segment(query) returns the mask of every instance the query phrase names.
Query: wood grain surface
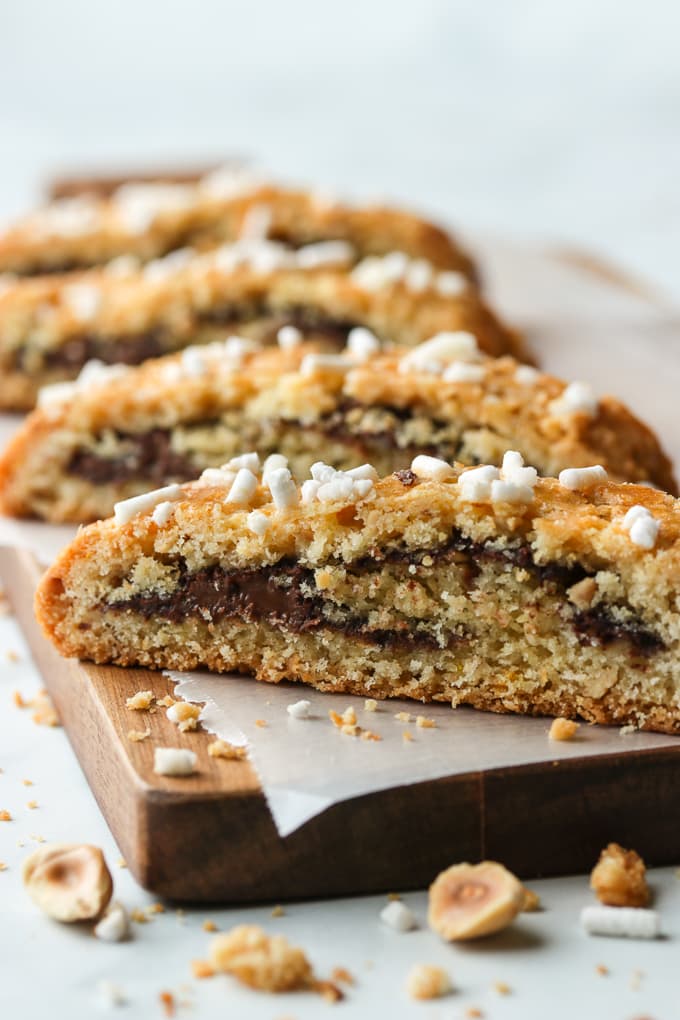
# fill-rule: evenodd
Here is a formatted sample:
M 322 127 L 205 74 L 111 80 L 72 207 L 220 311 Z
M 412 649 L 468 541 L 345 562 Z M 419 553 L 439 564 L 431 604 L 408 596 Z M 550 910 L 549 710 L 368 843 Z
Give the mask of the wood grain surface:
M 39 569 L 28 552 L 1 549 L 0 572 L 41 674 L 55 701 L 73 748 L 130 869 L 141 884 L 163 897 L 176 901 L 249 903 L 385 891 L 427 886 L 439 870 L 455 861 L 496 858 L 526 878 L 588 870 L 607 841 L 616 840 L 641 852 L 649 864 L 669 864 L 680 859 L 680 750 L 626 751 L 613 755 L 475 773 L 393 789 L 335 805 L 283 840 L 279 837 L 250 764 L 210 758 L 206 749 L 213 737 L 203 732 L 180 734 L 162 711 L 135 713 L 125 707 L 125 699 L 139 690 L 151 689 L 158 698 L 172 691 L 172 685 L 158 672 L 104 667 L 62 659 L 38 630 L 31 606 Z M 153 748 L 158 745 L 190 747 L 198 754 L 199 770 L 195 776 L 176 780 L 153 773 Z M 149 726 L 152 734 L 143 742 L 129 742 L 127 732 Z

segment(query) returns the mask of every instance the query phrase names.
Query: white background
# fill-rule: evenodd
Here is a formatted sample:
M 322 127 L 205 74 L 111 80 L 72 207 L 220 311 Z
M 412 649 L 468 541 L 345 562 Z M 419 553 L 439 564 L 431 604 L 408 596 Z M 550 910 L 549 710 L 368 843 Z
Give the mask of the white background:
M 680 294 L 678 238 L 680 230 L 680 8 L 674 0 L 337 0 L 184 0 L 0 0 L 0 217 L 29 204 L 37 180 L 55 166 L 77 167 L 243 154 L 292 179 L 309 180 L 358 195 L 401 197 L 472 227 L 523 237 L 567 240 L 599 249 Z

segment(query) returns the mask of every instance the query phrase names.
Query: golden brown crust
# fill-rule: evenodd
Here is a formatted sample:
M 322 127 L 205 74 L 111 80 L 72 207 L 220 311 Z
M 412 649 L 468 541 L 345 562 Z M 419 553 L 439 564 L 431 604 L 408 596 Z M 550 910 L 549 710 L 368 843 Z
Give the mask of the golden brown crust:
M 21 280 L 0 296 L 0 408 L 25 409 L 33 405 L 38 387 L 76 376 L 84 360 L 95 357 L 108 362 L 134 363 L 196 343 L 208 342 L 236 331 L 272 340 L 278 325 L 303 313 L 313 332 L 314 319 L 338 328 L 340 339 L 329 336 L 329 344 L 343 343 L 347 325 L 365 325 L 385 340 L 412 347 L 438 331 L 463 329 L 474 333 L 481 348 L 491 355 L 524 354 L 520 338 L 498 320 L 473 287 L 464 287 L 459 294 L 440 293 L 436 276 L 423 289 L 414 289 L 402 279 L 367 288 L 355 272 L 336 266 L 307 269 L 286 263 L 287 256 L 281 250 L 268 248 L 275 265 L 261 268 L 251 262 L 235 265 L 230 248 L 227 268 L 219 253 L 192 257 L 186 262 L 164 264 L 159 275 L 144 269 L 119 278 L 99 269 L 78 275 L 76 281 L 58 276 Z
M 257 208 L 265 208 L 269 217 L 268 236 L 296 247 L 321 240 L 345 239 L 355 247 L 358 257 L 400 250 L 413 257 L 426 259 L 440 268 L 458 270 L 474 281 L 477 272 L 471 258 L 448 233 L 420 217 L 401 210 L 380 206 L 356 207 L 315 195 L 311 192 L 246 181 L 227 183 L 223 194 L 211 175 L 194 184 L 127 185 L 108 198 L 81 196 L 33 213 L 0 236 L 0 272 L 27 274 L 98 265 L 124 254 L 133 254 L 146 261 L 188 244 L 208 247 L 240 237 L 248 213 Z
M 225 503 L 224 489 L 188 486 L 161 527 L 142 512 L 121 526 L 110 520 L 86 527 L 48 572 L 37 593 L 37 619 L 63 654 L 128 664 L 185 669 L 201 664 L 217 670 L 242 669 L 268 680 L 297 679 L 325 690 L 344 691 L 375 697 L 400 696 L 465 703 L 490 710 L 557 714 L 673 732 L 680 731 L 680 678 L 677 667 L 680 632 L 677 579 L 680 562 L 680 508 L 674 498 L 639 486 L 602 483 L 583 493 L 571 491 L 553 479 L 538 479 L 531 503 L 469 503 L 455 471 L 448 481 L 382 479 L 370 496 L 355 503 L 310 503 L 277 512 L 260 488 L 246 507 Z M 135 597 L 169 597 L 178 585 L 177 562 L 190 576 L 215 564 L 228 571 L 271 570 L 274 564 L 292 563 L 312 572 L 319 596 L 351 607 L 355 619 L 366 597 L 373 607 L 370 626 L 379 630 L 416 626 L 415 635 L 430 634 L 429 644 L 391 643 L 381 655 L 353 631 L 324 626 L 290 631 L 274 618 L 203 618 L 187 609 L 179 622 L 158 611 L 152 629 L 135 607 Z M 598 592 L 592 617 L 573 611 L 560 570 L 594 578 Z M 623 522 L 627 510 L 643 505 L 661 525 L 653 550 L 634 544 Z M 610 636 L 578 639 L 582 620 L 618 621 Z M 263 536 L 250 531 L 247 514 L 256 506 L 269 522 Z M 462 536 L 452 560 L 441 557 L 450 535 Z M 456 627 L 473 627 L 474 637 L 469 649 Z M 636 648 L 637 635 L 653 635 L 654 644 Z M 129 610 L 121 614 L 108 607 L 131 600 Z
M 525 383 L 515 360 L 509 357 L 474 361 L 484 374 L 480 381 L 449 382 L 423 370 L 400 371 L 405 353 L 395 350 L 371 356 L 345 373 L 321 367 L 307 374 L 299 369 L 314 345 L 304 344 L 290 350 L 270 349 L 244 355 L 239 363 L 203 352 L 211 369 L 201 376 L 185 372 L 181 355 L 154 360 L 118 378 L 76 392 L 64 404 L 48 405 L 31 413 L 0 459 L 0 508 L 5 514 L 84 522 L 111 514 L 115 502 L 158 485 L 198 475 L 205 467 L 218 466 L 248 443 L 262 455 L 284 451 L 296 476 L 303 477 L 315 460 L 332 460 L 337 467 L 350 468 L 370 459 L 382 474 L 407 467 L 419 451 L 469 463 L 486 462 L 499 464 L 506 449 L 515 449 L 543 475 L 557 475 L 563 468 L 602 464 L 614 481 L 648 481 L 673 493 L 676 489 L 671 466 L 652 432 L 612 397 L 601 398 L 594 413 L 553 414 L 552 404 L 563 395 L 566 383 L 543 373 Z M 159 430 L 175 431 L 175 449 L 181 450 L 190 429 L 208 428 L 201 444 L 192 440 L 193 472 L 178 476 L 170 466 L 166 474 L 140 475 L 118 482 L 94 484 L 67 471 L 77 450 L 103 453 L 114 461 L 125 449 L 126 438 L 102 438 L 140 436 Z M 394 445 L 388 443 L 391 428 Z

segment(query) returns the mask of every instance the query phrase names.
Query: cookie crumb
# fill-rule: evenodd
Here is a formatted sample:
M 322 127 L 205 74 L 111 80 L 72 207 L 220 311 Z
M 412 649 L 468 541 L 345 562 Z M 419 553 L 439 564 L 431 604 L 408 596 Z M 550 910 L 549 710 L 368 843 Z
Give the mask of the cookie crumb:
M 161 747 L 156 747 L 154 751 L 154 772 L 159 775 L 181 777 L 192 775 L 195 771 L 197 759 L 196 753 L 188 749 Z
M 335 967 L 331 974 L 331 981 L 344 983 L 350 986 L 354 986 L 355 980 L 352 974 L 344 967 Z
M 230 974 L 242 983 L 256 990 L 278 992 L 306 989 L 311 988 L 314 980 L 312 968 L 305 954 L 300 948 L 292 946 L 283 935 L 270 936 L 256 925 L 239 925 L 230 931 L 215 937 L 211 943 L 210 952 L 211 962 L 216 971 Z
M 117 867 L 121 869 L 127 869 L 127 864 L 124 858 L 120 857 L 117 862 Z
M 285 911 L 281 905 L 277 905 L 272 909 L 271 914 L 272 918 L 276 918 L 280 917 L 285 916 Z
M 177 701 L 166 710 L 167 718 L 172 722 L 177 725 L 180 732 L 186 732 L 197 728 L 200 714 L 202 710 L 201 706 L 196 704 L 184 701 Z
M 34 810 L 38 808 L 38 802 L 34 800 L 30 800 L 32 801 L 27 802 L 26 807 L 29 809 Z
M 0 872 L 8 870 L 8 866 L 5 862 L 1 861 L 0 862 Z
M 243 760 L 247 758 L 247 747 L 244 745 L 236 745 L 221 739 L 211 742 L 208 746 L 208 752 L 209 756 L 229 760 Z
M 146 907 L 146 912 L 148 916 L 153 915 L 165 913 L 165 907 L 161 902 L 156 902 L 151 904 Z
M 133 711 L 145 711 L 150 708 L 154 700 L 154 696 L 153 691 L 149 690 L 143 691 L 141 690 L 126 699 L 126 708 Z
M 140 742 L 148 738 L 151 734 L 151 730 L 148 726 L 145 730 L 132 730 L 128 731 L 127 736 L 128 741 L 133 742 Z
M 159 992 L 159 999 L 165 1016 L 171 1018 L 175 1016 L 176 1009 L 174 997 L 171 992 L 165 991 Z
M 162 707 L 169 708 L 175 704 L 175 699 L 171 695 L 167 694 L 161 699 L 157 699 L 157 705 Z
M 139 908 L 134 908 L 130 913 L 130 919 L 136 923 L 141 924 L 145 924 L 149 922 L 149 917 L 143 909 Z
M 591 874 L 590 885 L 600 902 L 609 906 L 624 907 L 645 907 L 649 902 L 650 894 L 646 879 L 646 869 L 643 859 L 633 850 L 626 850 L 617 843 L 611 843 L 601 852 L 600 857 Z
M 205 979 L 213 977 L 215 974 L 215 970 L 209 962 L 204 960 L 195 959 L 191 961 L 192 976 L 197 979 Z
M 502 996 L 507 996 L 511 994 L 512 990 L 510 986 L 506 982 L 498 980 L 494 982 L 493 988 L 496 993 Z
M 7 822 L 12 821 L 12 815 L 8 810 L 4 809 L 0 811 L 0 822 Z
M 38 725 L 53 727 L 59 727 L 61 722 L 54 704 L 51 697 L 46 689 L 41 689 L 35 697 L 28 703 L 28 707 L 33 708 L 32 721 Z
M 419 714 L 416 718 L 416 726 L 420 728 L 436 728 L 436 723 L 434 719 Z
M 255 721 L 255 725 L 260 728 L 266 728 L 268 725 L 267 721 L 263 719 L 256 719 Z
M 539 895 L 535 891 L 523 886 L 524 900 L 522 907 L 522 912 L 535 912 L 541 909 L 541 903 Z
M 364 700 L 364 710 L 368 712 L 376 712 L 378 708 L 378 703 L 376 699 L 369 699 Z
M 33 781 L 29 779 L 23 779 L 22 782 L 23 785 L 29 787 L 34 785 Z
M 602 964 L 598 964 L 595 968 L 597 974 L 601 976 L 606 976 L 610 974 L 609 969 L 606 965 Z
M 548 733 L 549 739 L 557 741 L 569 741 L 573 739 L 580 725 L 572 720 L 560 717 L 553 720 Z
M 395 720 L 399 722 L 408 723 L 412 722 L 414 718 L 411 714 L 405 711 L 400 711 L 394 715 Z
M 405 730 L 402 734 L 402 738 L 403 742 L 413 742 L 414 738 L 410 731 Z
M 316 980 L 312 986 L 313 990 L 322 996 L 329 1004 L 344 1000 L 344 992 L 334 982 L 327 980 Z
M 215 922 L 207 918 L 202 924 L 202 930 L 206 932 L 213 933 L 219 931 L 218 927 Z
M 446 971 L 435 965 L 417 964 L 411 970 L 407 978 L 406 989 L 411 998 L 422 1000 L 428 1000 L 441 997 L 451 992 L 452 986 Z

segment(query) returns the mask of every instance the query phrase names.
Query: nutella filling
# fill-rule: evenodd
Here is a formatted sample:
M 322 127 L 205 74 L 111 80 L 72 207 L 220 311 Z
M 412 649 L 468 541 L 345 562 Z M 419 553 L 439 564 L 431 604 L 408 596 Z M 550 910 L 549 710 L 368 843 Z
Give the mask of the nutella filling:
M 216 564 L 191 574 L 182 566 L 177 587 L 172 592 L 141 594 L 102 606 L 107 611 L 132 611 L 148 618 L 161 617 L 177 623 L 186 617 L 199 615 L 212 623 L 224 617 L 237 617 L 250 621 L 263 620 L 298 634 L 322 628 L 338 631 L 384 647 L 407 644 L 440 647 L 441 643 L 414 621 L 402 621 L 391 630 L 377 630 L 370 627 L 366 619 L 326 599 L 316 587 L 312 570 L 285 560 L 269 568 L 228 570 Z M 394 549 L 353 563 L 353 569 L 370 571 L 377 562 L 397 562 L 418 568 L 426 557 L 442 562 L 455 561 L 460 564 L 468 587 L 473 587 L 482 563 L 489 560 L 513 568 L 518 566 L 531 572 L 539 583 L 565 595 L 564 621 L 573 627 L 582 643 L 605 646 L 619 640 L 627 640 L 633 655 L 643 657 L 664 648 L 662 640 L 631 612 L 627 620 L 615 617 L 611 609 L 603 605 L 584 610 L 576 609 L 566 598 L 566 589 L 589 575 L 581 565 L 536 564 L 527 544 L 501 549 L 490 543 L 477 543 L 455 531 L 445 546 L 417 551 Z M 471 639 L 471 635 L 451 632 L 446 640 L 449 645 Z

